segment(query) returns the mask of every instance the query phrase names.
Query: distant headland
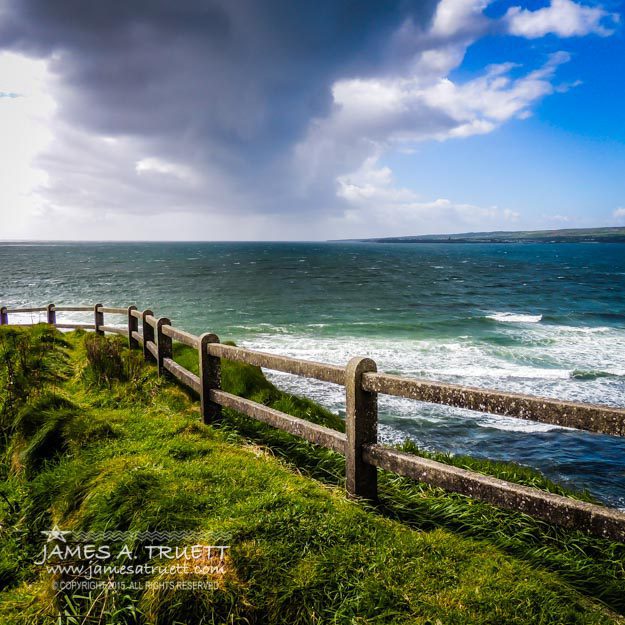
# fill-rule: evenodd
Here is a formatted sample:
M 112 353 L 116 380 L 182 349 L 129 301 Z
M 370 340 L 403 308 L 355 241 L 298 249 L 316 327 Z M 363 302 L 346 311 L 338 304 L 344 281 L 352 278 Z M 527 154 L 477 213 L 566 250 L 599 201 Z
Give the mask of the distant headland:
M 476 232 L 453 234 L 442 234 L 356 239 L 343 239 L 343 241 L 351 241 L 381 243 L 538 243 L 577 243 L 581 242 L 592 243 L 625 243 L 625 227 L 606 227 L 602 228 L 542 230 L 532 231 L 510 231 Z

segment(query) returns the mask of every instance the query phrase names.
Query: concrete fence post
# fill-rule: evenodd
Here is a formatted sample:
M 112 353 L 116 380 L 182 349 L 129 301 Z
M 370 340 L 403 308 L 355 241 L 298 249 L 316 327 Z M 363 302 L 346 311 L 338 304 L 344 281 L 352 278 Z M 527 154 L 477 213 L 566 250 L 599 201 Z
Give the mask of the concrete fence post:
M 351 359 L 347 366 L 345 379 L 346 395 L 346 434 L 347 438 L 346 455 L 346 488 L 348 496 L 360 498 L 373 502 L 377 501 L 377 468 L 364 462 L 362 454 L 364 445 L 377 443 L 377 393 L 363 391 L 362 386 L 362 374 L 366 372 L 377 372 L 376 362 L 368 358 L 355 357 Z
M 208 354 L 207 348 L 210 343 L 219 343 L 219 337 L 212 333 L 204 333 L 199 338 L 199 344 L 198 348 L 199 358 L 200 390 L 201 412 L 202 419 L 205 424 L 210 424 L 220 420 L 222 415 L 220 405 L 215 403 L 210 400 L 210 390 L 221 388 L 221 365 L 220 358 Z
M 138 332 L 138 318 L 132 315 L 132 311 L 136 311 L 137 307 L 133 305 L 130 305 L 127 310 L 128 342 L 129 349 L 138 348 L 139 344 L 137 340 L 132 336 L 134 332 Z
M 147 322 L 146 317 L 149 316 L 153 316 L 153 310 L 147 309 L 142 312 L 142 322 L 143 344 L 143 354 L 146 361 L 153 359 L 153 357 L 147 346 L 149 341 L 154 342 L 154 330 L 152 326 Z
M 157 358 L 158 373 L 160 377 L 164 374 L 165 370 L 163 366 L 163 360 L 166 358 L 172 358 L 173 353 L 172 348 L 172 339 L 163 333 L 162 328 L 165 324 L 171 326 L 171 321 L 167 318 L 158 318 L 156 326 L 156 336 Z
M 0 325 L 8 325 L 8 310 L 6 306 L 2 306 L 0 309 Z
M 48 304 L 46 308 L 47 312 L 47 323 L 53 325 L 57 324 L 56 323 L 56 318 L 55 305 L 53 304 Z
M 95 334 L 104 336 L 104 331 L 100 330 L 100 326 L 104 325 L 104 314 L 98 309 L 104 306 L 100 303 L 94 306 L 94 318 Z

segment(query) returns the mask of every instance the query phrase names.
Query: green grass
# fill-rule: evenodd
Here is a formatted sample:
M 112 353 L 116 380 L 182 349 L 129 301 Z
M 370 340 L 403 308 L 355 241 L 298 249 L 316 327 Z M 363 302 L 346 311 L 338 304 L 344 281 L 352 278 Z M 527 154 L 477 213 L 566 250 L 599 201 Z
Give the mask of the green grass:
M 54 614 L 90 613 L 98 623 L 283 623 L 287 624 L 355 623 L 479 624 L 530 623 L 621 623 L 610 609 L 625 612 L 624 546 L 549 527 L 536 521 L 384 473 L 380 477 L 382 505 L 378 511 L 346 499 L 342 490 L 343 458 L 228 410 L 218 428 L 200 424 L 197 402 L 174 382 L 156 378 L 154 367 L 142 365 L 138 352 L 128 352 L 117 338 L 97 339 L 80 332 L 63 335 L 43 326 L 31 331 L 0 327 L 0 411 L 3 437 L 0 498 L 0 623 L 54 623 Z M 55 524 L 77 531 L 195 531 L 217 543 L 232 545 L 218 591 L 196 591 L 162 588 L 75 594 L 53 592 L 53 577 L 33 563 L 45 539 L 39 532 Z M 223 361 L 222 388 L 312 421 L 342 430 L 342 420 L 312 402 L 280 392 L 254 367 Z M 437 459 L 561 493 L 561 489 L 535 472 L 520 467 L 435 455 Z M 176 345 L 175 358 L 190 369 L 196 368 L 195 352 Z M 162 581 L 197 579 L 179 574 L 162 577 Z M 44 374 L 36 373 L 37 364 L 27 355 L 36 352 Z M 114 368 L 98 357 L 113 352 Z M 15 376 L 22 378 L 20 392 L 12 391 Z

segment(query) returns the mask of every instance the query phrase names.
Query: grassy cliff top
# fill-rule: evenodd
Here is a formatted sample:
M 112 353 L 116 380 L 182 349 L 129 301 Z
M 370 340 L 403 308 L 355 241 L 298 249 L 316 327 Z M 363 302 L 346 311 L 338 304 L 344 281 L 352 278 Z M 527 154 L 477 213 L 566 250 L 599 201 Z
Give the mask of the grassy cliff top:
M 624 546 L 545 526 L 540 522 L 383 473 L 380 477 L 381 505 L 377 511 L 346 499 L 341 487 L 343 458 L 227 410 L 220 427 L 202 426 L 196 401 L 173 382 L 159 378 L 138 352 L 129 352 L 118 338 L 102 338 L 80 332 L 63 335 L 44 325 L 32 329 L 0 328 L 0 418 L 3 485 L 0 491 L 0 623 L 56 623 L 55 615 L 66 614 L 65 623 L 304 623 L 460 623 L 623 623 L 608 607 L 625 612 Z M 222 572 L 206 574 L 179 572 L 133 575 L 138 587 L 79 593 L 55 591 L 53 584 L 65 578 L 33 563 L 47 540 L 41 533 L 56 524 L 63 530 L 89 532 L 91 537 L 114 531 L 130 532 L 135 551 L 145 546 L 147 532 L 181 532 L 174 544 L 192 541 L 194 533 L 210 544 L 230 545 Z M 282 393 L 269 383 L 258 368 L 223 361 L 223 389 L 329 426 L 343 428 L 341 419 L 311 402 Z M 436 455 L 441 460 L 552 490 L 562 491 L 533 471 L 509 465 Z M 218 582 L 218 590 L 180 589 L 178 582 L 208 581 Z M 194 369 L 195 352 L 179 346 L 174 354 L 180 363 Z M 70 619 L 72 614 L 88 614 L 91 620 Z M 150 564 L 148 556 L 133 563 Z

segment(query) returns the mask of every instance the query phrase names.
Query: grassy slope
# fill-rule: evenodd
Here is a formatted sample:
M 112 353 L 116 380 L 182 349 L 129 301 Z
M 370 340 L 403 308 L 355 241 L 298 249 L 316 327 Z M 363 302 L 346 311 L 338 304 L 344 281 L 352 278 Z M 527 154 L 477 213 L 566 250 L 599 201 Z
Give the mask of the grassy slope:
M 331 623 L 607 623 L 617 619 L 573 589 L 572 584 L 590 596 L 600 596 L 613 607 L 623 610 L 623 547 L 550 528 L 525 517 L 504 512 L 385 474 L 380 477 L 384 512 L 404 522 L 388 519 L 345 499 L 341 490 L 342 458 L 228 411 L 220 429 L 199 425 L 197 405 L 175 384 L 157 379 L 152 368 L 143 366 L 137 353 L 122 352 L 118 368 L 107 371 L 108 380 L 87 364 L 82 334 L 61 335 L 42 326 L 31 332 L 3 328 L 0 336 L 0 412 L 4 452 L 0 514 L 0 623 L 43 623 L 54 611 L 71 609 L 65 597 L 52 595 L 51 582 L 32 562 L 41 545 L 40 532 L 56 522 L 64 528 L 88 530 L 202 530 L 232 546 L 228 572 L 219 592 L 130 592 L 83 600 L 113 623 L 181 623 L 216 622 Z M 223 388 L 334 427 L 343 427 L 340 419 L 310 402 L 279 393 L 255 368 L 223 362 Z M 472 468 L 555 489 L 535 473 L 509 466 L 473 462 Z M 191 369 L 195 359 L 190 351 L 178 348 L 176 358 Z M 66 354 L 61 379 L 53 373 L 63 350 Z M 470 461 L 453 459 L 464 467 Z

